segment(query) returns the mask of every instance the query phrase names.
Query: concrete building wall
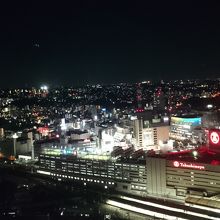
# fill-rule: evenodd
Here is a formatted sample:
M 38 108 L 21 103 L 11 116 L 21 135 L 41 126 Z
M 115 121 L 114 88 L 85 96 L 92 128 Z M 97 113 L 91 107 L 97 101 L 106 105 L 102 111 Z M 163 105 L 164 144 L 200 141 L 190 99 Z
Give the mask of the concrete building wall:
M 169 140 L 169 131 L 170 127 L 168 126 L 163 126 L 155 128 L 157 129 L 157 138 L 156 142 L 157 140 L 157 146 L 159 143 L 159 141 L 164 141 L 162 142 Z
M 175 161 L 167 160 L 162 158 L 148 157 L 146 159 L 146 164 L 128 163 L 96 160 L 74 159 L 68 161 L 63 157 L 56 157 L 49 155 L 40 155 L 40 166 L 38 172 L 43 174 L 50 175 L 56 179 L 71 179 L 74 181 L 80 181 L 89 184 L 96 184 L 106 189 L 109 188 L 115 188 L 117 191 L 140 196 L 156 196 L 161 198 L 168 197 L 175 199 L 180 199 L 184 200 L 187 196 L 189 194 L 197 193 L 197 195 L 205 196 L 220 193 L 220 166 L 196 163 Z
M 16 145 L 16 150 L 17 154 L 26 154 L 31 152 L 32 150 L 32 145 L 31 140 L 28 139 L 26 142 L 18 142 L 17 140 Z
M 70 138 L 73 140 L 81 140 L 90 138 L 90 137 L 89 133 L 82 133 L 80 134 L 75 133 L 71 134 Z
M 205 195 L 213 192 L 217 192 L 220 193 L 220 167 L 207 164 L 194 163 L 181 161 L 179 162 L 180 166 L 175 168 L 174 163 L 178 161 L 167 161 L 167 186 L 177 189 L 177 193 L 182 190 L 185 190 L 185 194 L 186 193 L 195 189 L 199 191 Z M 191 168 L 179 167 L 181 166 L 181 162 L 185 167 L 185 165 L 196 166 L 195 168 Z
M 154 194 L 165 195 L 166 193 L 166 161 L 165 159 L 157 158 L 147 158 L 146 160 L 146 164 L 147 182 L 147 192 L 150 194 Z

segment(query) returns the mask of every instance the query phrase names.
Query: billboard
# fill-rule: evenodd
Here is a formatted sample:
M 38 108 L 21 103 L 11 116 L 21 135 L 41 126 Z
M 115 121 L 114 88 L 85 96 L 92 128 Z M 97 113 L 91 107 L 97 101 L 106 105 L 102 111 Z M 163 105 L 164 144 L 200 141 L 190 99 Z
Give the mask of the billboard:
M 211 150 L 220 152 L 220 130 L 216 129 L 213 129 L 209 130 L 208 134 L 209 148 Z
M 201 124 L 201 117 L 188 118 L 176 117 L 171 117 L 171 124 L 187 125 L 192 126 L 200 126 Z

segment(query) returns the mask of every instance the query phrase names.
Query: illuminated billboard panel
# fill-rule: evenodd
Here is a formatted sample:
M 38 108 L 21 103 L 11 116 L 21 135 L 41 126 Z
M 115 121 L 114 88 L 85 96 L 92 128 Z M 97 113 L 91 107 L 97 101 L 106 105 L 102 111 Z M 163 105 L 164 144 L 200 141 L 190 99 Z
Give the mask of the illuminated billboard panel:
M 210 150 L 216 151 L 220 152 L 220 130 L 216 129 L 211 129 L 211 131 L 210 129 L 208 133 L 209 137 L 208 138 L 209 142 L 209 146 Z
M 188 118 L 178 117 L 171 117 L 171 122 L 170 137 L 174 138 L 175 139 L 182 140 L 192 138 L 192 133 L 195 128 L 201 126 L 201 117 Z
M 200 126 L 201 124 L 201 117 L 189 118 L 173 117 L 171 117 L 171 125 L 172 123 L 174 124 L 185 125 L 196 126 Z

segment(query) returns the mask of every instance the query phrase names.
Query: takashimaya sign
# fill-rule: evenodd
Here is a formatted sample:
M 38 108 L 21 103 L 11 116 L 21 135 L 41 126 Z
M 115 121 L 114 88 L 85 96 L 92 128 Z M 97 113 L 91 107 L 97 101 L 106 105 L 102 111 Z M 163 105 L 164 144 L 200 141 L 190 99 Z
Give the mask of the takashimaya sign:
M 205 169 L 205 167 L 201 165 L 199 165 L 192 163 L 188 163 L 184 162 L 174 161 L 173 164 L 174 167 L 189 168 L 203 170 Z

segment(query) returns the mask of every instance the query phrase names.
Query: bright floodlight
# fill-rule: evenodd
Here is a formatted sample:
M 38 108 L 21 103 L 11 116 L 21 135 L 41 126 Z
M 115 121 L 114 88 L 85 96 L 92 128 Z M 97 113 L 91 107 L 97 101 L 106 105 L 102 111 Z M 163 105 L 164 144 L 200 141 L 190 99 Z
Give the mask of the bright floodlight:
M 40 87 L 42 91 L 43 90 L 48 90 L 48 86 L 44 85 Z
M 197 157 L 198 156 L 198 152 L 197 151 L 193 151 L 192 153 L 194 157 Z
M 13 139 L 17 139 L 18 137 L 16 133 L 15 132 L 12 136 Z
M 207 107 L 209 109 L 213 108 L 213 105 L 212 104 L 208 104 Z

